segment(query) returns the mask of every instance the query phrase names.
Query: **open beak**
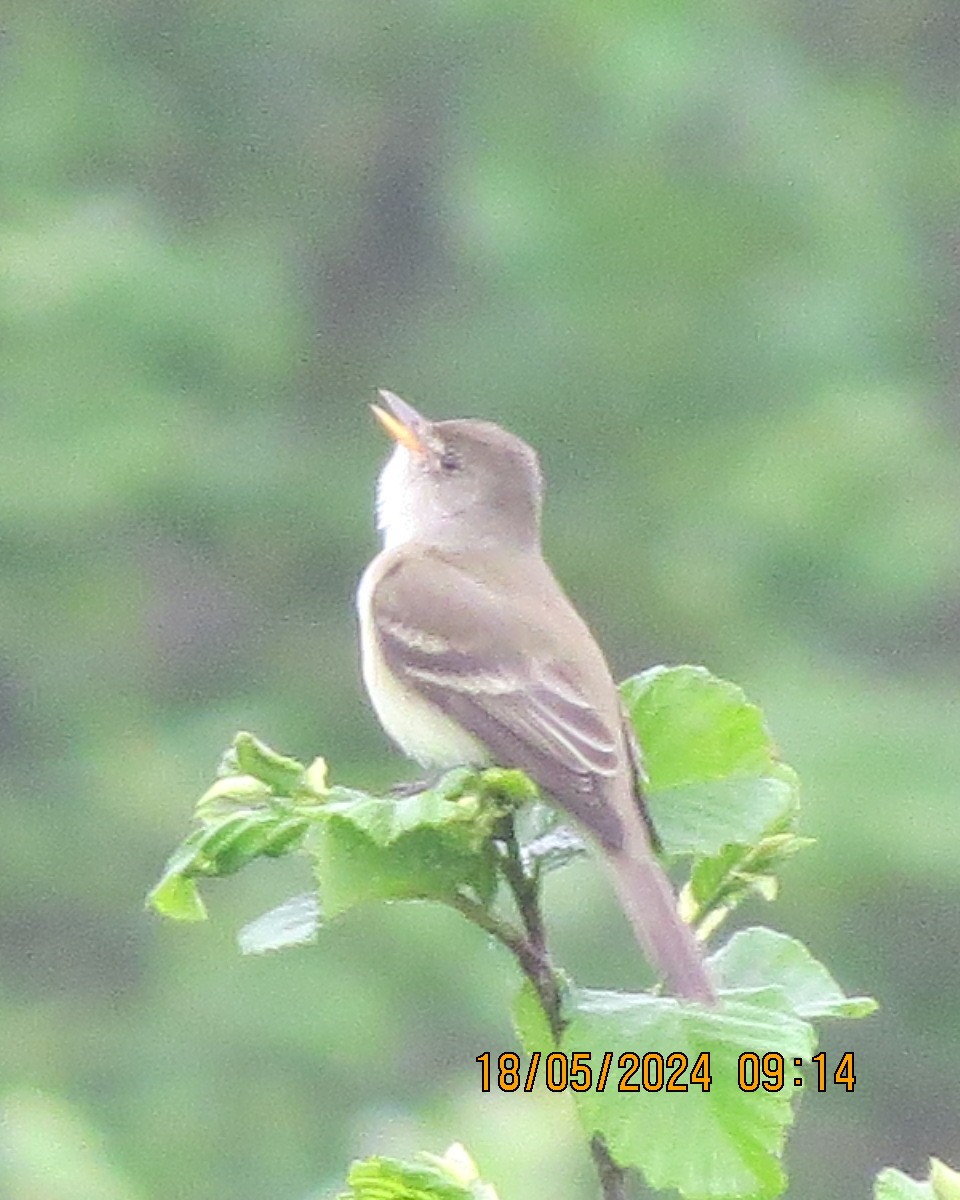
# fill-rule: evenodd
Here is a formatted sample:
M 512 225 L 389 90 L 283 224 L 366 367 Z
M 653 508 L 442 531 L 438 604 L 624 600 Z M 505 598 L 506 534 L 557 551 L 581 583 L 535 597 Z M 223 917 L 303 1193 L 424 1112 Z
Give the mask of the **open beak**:
M 425 454 L 427 449 L 424 438 L 429 424 L 412 406 L 393 393 L 385 389 L 378 389 L 378 397 L 387 408 L 372 403 L 371 408 L 375 416 L 391 438 L 412 452 L 420 455 Z

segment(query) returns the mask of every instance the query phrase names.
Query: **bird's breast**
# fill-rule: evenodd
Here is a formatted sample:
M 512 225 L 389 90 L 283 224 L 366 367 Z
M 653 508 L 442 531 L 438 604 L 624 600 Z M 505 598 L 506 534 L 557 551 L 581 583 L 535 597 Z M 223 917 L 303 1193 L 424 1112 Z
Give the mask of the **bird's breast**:
M 424 766 L 444 769 L 462 765 L 488 766 L 491 757 L 481 743 L 439 708 L 422 697 L 411 687 L 403 683 L 388 666 L 383 655 L 373 617 L 373 593 L 378 577 L 378 558 L 364 572 L 357 593 L 357 607 L 360 631 L 362 675 L 367 692 L 383 728 L 406 754 Z

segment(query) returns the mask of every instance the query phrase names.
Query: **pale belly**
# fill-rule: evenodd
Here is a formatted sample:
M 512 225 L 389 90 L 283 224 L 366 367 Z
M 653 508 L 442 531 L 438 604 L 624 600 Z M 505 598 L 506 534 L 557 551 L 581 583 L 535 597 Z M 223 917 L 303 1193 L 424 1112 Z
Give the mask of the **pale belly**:
M 384 729 L 406 755 L 429 767 L 448 768 L 461 765 L 487 765 L 491 758 L 480 742 L 444 714 L 440 709 L 400 683 L 385 664 L 372 623 L 370 598 L 373 584 L 372 568 L 367 568 L 356 594 L 360 629 L 362 676 L 370 699 Z

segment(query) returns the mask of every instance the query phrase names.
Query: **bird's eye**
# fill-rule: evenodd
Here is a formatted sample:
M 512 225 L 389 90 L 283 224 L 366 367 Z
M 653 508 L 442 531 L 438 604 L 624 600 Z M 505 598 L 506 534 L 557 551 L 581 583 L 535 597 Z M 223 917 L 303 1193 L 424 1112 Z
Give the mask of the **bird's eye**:
M 462 460 L 459 454 L 455 450 L 447 449 L 442 452 L 439 461 L 441 469 L 446 473 L 450 474 L 460 470 L 462 466 Z

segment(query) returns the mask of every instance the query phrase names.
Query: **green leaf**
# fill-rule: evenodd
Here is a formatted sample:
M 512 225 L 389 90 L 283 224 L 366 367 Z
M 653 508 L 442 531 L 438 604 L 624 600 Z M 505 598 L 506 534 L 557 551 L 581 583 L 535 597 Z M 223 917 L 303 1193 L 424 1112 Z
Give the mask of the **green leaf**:
M 960 1200 L 960 1174 L 938 1159 L 931 1157 L 929 1181 L 916 1181 L 893 1168 L 887 1168 L 879 1173 L 875 1181 L 874 1200 Z
M 513 1004 L 513 1020 L 515 1029 L 522 1045 L 529 1050 L 553 1048 L 553 1040 L 548 1018 L 531 983 L 525 980 Z
M 310 825 L 309 820 L 279 808 L 233 811 L 193 831 L 170 856 L 160 880 L 148 896 L 147 903 L 163 915 L 181 920 L 202 920 L 206 914 L 193 880 L 200 878 L 232 875 L 258 856 L 278 857 L 299 847 Z
M 468 794 L 451 801 L 440 791 L 431 790 L 400 799 L 380 798 L 336 788 L 330 792 L 310 844 L 314 854 L 325 912 L 330 917 L 364 901 L 375 899 L 450 899 L 466 888 L 486 904 L 496 889 L 496 873 L 487 824 L 477 806 L 476 797 Z
M 750 886 L 749 877 L 745 877 L 744 867 L 748 865 L 751 848 L 731 843 L 714 857 L 695 860 L 688 882 L 681 893 L 681 905 L 686 920 L 695 923 L 701 913 L 711 908 L 734 904 Z
M 812 839 L 801 837 L 791 833 L 775 833 L 763 838 L 755 847 L 728 845 L 714 858 L 696 859 L 689 880 L 682 890 L 680 904 L 685 920 L 698 925 L 698 932 L 702 937 L 748 894 L 755 893 L 767 900 L 776 899 L 778 883 L 774 872 L 794 854 L 812 843 Z
M 250 812 L 241 810 L 227 816 L 201 831 L 202 835 L 195 844 L 195 856 L 190 868 L 192 874 L 222 876 L 235 873 L 259 856 L 278 857 L 297 847 L 302 841 L 309 825 L 307 820 L 278 811 L 264 810 Z
M 199 873 L 195 868 L 198 864 L 198 848 L 206 831 L 201 829 L 192 832 L 173 852 L 168 859 L 160 879 L 148 895 L 146 903 L 161 915 L 184 921 L 200 921 L 206 918 L 206 911 L 197 889 L 194 876 Z
M 207 916 L 206 910 L 197 888 L 195 880 L 176 873 L 167 871 L 147 896 L 147 904 L 161 915 L 176 920 L 187 922 L 195 922 L 205 920 Z
M 592 1089 L 574 1097 L 588 1132 L 602 1134 L 616 1162 L 641 1170 L 652 1189 L 676 1189 L 689 1200 L 768 1200 L 781 1194 L 786 1183 L 779 1161 L 792 1115 L 789 1092 L 743 1091 L 738 1083 L 738 1059 L 743 1051 L 778 1052 L 787 1060 L 810 1057 L 816 1047 L 812 1028 L 784 1008 L 779 997 L 768 991 L 726 1000 L 717 1008 L 694 1006 L 668 998 L 610 992 L 576 991 L 566 1009 L 569 1019 L 561 1047 L 568 1053 L 589 1052 L 594 1081 Z M 626 1070 L 617 1064 L 624 1052 L 685 1055 L 689 1065 L 677 1082 L 688 1082 L 687 1092 L 617 1090 Z M 701 1052 L 708 1052 L 711 1079 L 708 1093 L 688 1080 Z M 603 1092 L 595 1087 L 606 1051 L 612 1051 L 612 1066 Z M 639 1071 L 628 1083 L 641 1079 Z
M 522 770 L 492 767 L 481 771 L 478 776 L 479 792 L 482 797 L 489 800 L 497 801 L 510 807 L 518 807 L 539 797 L 539 791 L 536 785 Z
M 494 1188 L 480 1179 L 475 1164 L 462 1146 L 455 1144 L 442 1156 L 422 1153 L 417 1164 L 390 1158 L 376 1157 L 353 1163 L 347 1181 L 350 1191 L 341 1195 L 340 1200 L 497 1200 Z
M 308 944 L 316 941 L 320 925 L 320 911 L 317 896 L 313 893 L 306 893 L 292 898 L 245 925 L 237 934 L 238 946 L 244 955 L 261 954 L 290 947 Z
M 657 792 L 652 791 L 648 797 L 650 813 L 667 855 L 718 855 L 730 844 L 753 845 L 760 841 L 766 831 L 775 826 L 792 813 L 796 805 L 795 789 L 791 782 L 772 776 L 742 776 L 688 784 Z
M 239 773 L 248 775 L 263 782 L 277 795 L 289 797 L 303 784 L 305 772 L 303 765 L 294 759 L 279 753 L 248 732 L 238 732 L 234 739 L 233 748 Z
M 930 1178 L 935 1200 L 960 1200 L 960 1174 L 938 1159 L 932 1157 Z
M 230 774 L 218 778 L 197 803 L 194 815 L 200 820 L 212 820 L 238 806 L 251 807 L 266 803 L 270 800 L 272 793 L 268 785 L 250 775 L 240 774 Z
M 754 927 L 735 934 L 724 947 L 707 961 L 710 973 L 720 991 L 727 993 L 776 987 L 782 991 L 793 1013 L 798 1017 L 810 1020 L 827 1017 L 862 1018 L 877 1010 L 877 1002 L 870 997 L 847 997 L 825 967 L 815 959 L 799 941 L 764 927 Z
M 683 665 L 674 667 L 657 666 L 623 682 L 620 688 L 643 751 L 651 792 L 736 775 L 757 777 L 767 774 L 775 760 L 775 750 L 759 708 L 748 701 L 742 689 L 699 666 Z
M 342 1200 L 471 1200 L 470 1190 L 446 1177 L 439 1169 L 427 1164 L 412 1164 L 389 1158 L 377 1157 L 353 1164 L 347 1178 L 349 1191 L 342 1196 Z
M 759 708 L 747 700 L 743 690 L 697 666 L 657 667 L 625 681 L 620 690 L 642 748 L 649 780 L 647 790 L 651 813 L 666 853 L 713 856 L 730 844 L 754 845 L 764 833 L 785 822 L 796 808 L 796 779 L 793 772 L 779 761 Z
M 658 667 L 623 682 L 620 690 L 644 753 L 649 778 L 647 804 L 667 855 L 693 855 L 695 860 L 683 900 L 684 914 L 706 934 L 742 899 L 752 893 L 768 897 L 776 894 L 776 872 L 783 862 L 807 842 L 794 836 L 792 828 L 798 808 L 798 787 L 795 773 L 780 761 L 759 708 L 748 701 L 741 689 L 697 666 Z
M 935 1195 L 932 1185 L 928 1182 L 917 1182 L 894 1168 L 886 1168 L 877 1175 L 874 1188 L 874 1200 L 941 1200 Z

